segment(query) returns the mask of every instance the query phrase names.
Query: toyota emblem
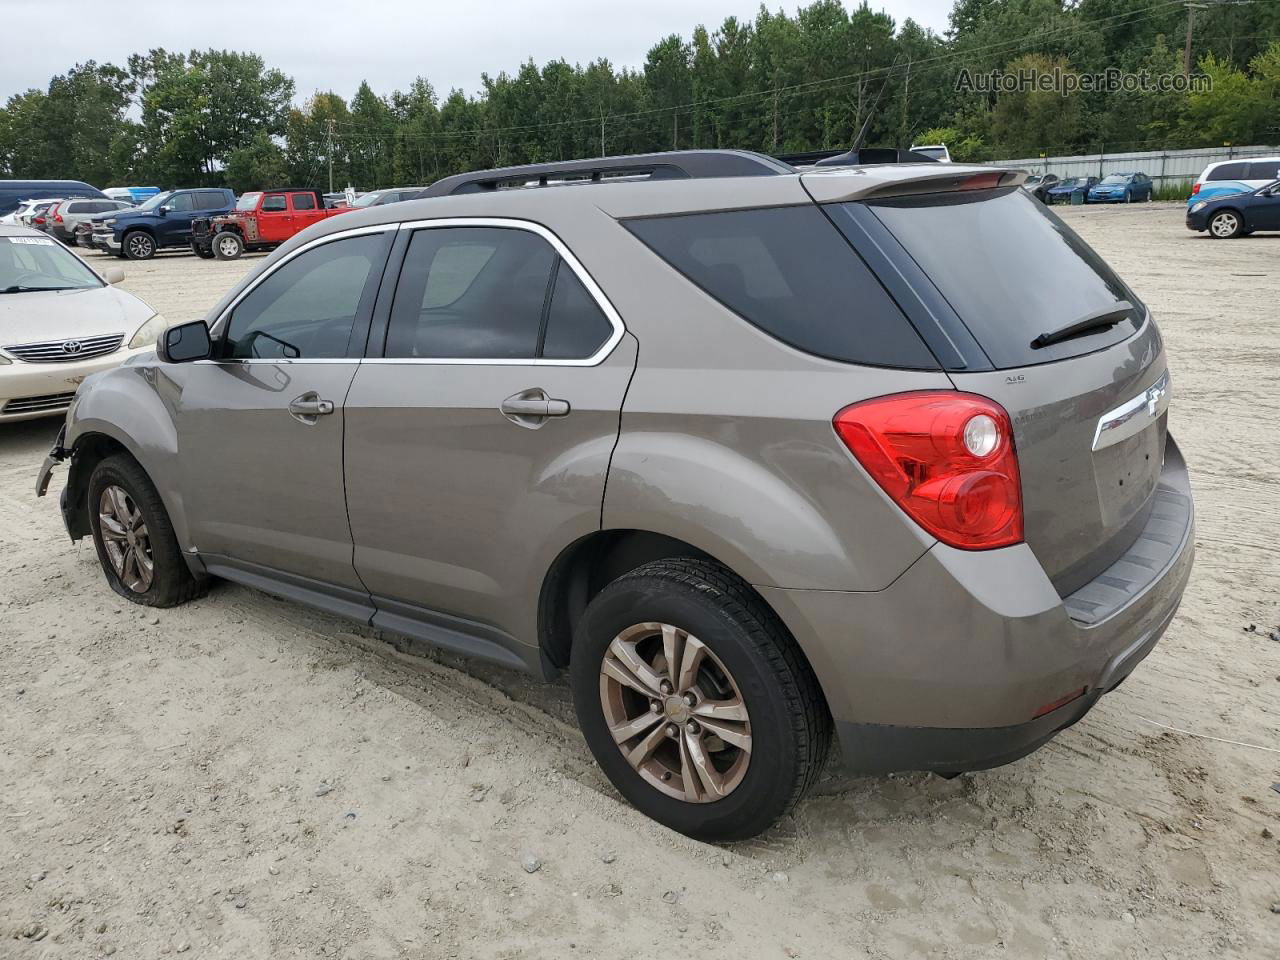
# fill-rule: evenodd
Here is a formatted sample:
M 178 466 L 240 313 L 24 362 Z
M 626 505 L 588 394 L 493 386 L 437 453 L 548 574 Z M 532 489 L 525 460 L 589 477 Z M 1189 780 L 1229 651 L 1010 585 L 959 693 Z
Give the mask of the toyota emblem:
M 72 355 L 79 354 L 82 349 L 82 345 L 80 341 L 76 340 L 69 340 L 62 343 L 62 349 L 65 354 Z

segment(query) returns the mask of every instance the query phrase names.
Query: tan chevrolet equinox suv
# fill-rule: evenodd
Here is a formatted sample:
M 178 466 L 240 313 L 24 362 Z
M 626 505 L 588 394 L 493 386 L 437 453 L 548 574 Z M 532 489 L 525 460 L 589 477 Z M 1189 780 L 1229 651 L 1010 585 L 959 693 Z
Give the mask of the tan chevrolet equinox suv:
M 93 537 L 109 585 L 134 603 L 181 604 L 219 577 L 547 678 L 567 669 L 586 742 L 619 792 L 648 815 L 690 836 L 721 841 L 758 834 L 791 808 L 818 776 L 834 732 L 852 771 L 969 771 L 1017 760 L 1081 717 L 1150 652 L 1175 613 L 1193 562 L 1192 504 L 1186 468 L 1167 427 L 1170 383 L 1160 331 L 1138 297 L 1076 234 L 1021 189 L 1022 172 L 930 162 L 799 171 L 756 153 L 696 151 L 485 171 L 441 180 L 421 199 L 351 213 L 311 227 L 266 258 L 206 318 L 167 329 L 156 353 L 85 381 L 36 486 L 42 493 L 55 462 L 71 458 L 61 506 L 72 538 Z

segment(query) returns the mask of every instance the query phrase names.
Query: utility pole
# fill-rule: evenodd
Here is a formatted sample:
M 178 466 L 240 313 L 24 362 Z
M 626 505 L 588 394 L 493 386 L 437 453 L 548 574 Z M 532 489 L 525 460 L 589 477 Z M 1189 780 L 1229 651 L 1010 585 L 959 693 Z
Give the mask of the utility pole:
M 327 134 L 328 144 L 327 148 L 328 164 L 329 193 L 334 193 L 333 180 L 333 150 L 334 120 L 331 116 L 327 121 Z
M 600 110 L 600 156 L 602 157 L 606 156 L 605 137 L 605 117 L 603 105 L 601 103 Z
M 673 135 L 672 150 L 678 150 L 678 108 L 673 111 Z

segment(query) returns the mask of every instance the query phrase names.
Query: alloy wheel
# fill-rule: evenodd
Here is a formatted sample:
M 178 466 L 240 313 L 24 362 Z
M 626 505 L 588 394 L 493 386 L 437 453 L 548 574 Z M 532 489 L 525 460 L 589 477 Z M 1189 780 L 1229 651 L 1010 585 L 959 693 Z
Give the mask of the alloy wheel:
M 233 259 L 238 255 L 239 249 L 238 243 L 233 239 L 229 237 L 224 237 L 219 240 L 219 245 L 220 251 L 225 258 L 229 259 Z
M 1236 230 L 1238 225 L 1237 218 L 1232 214 L 1228 213 L 1224 213 L 1219 215 L 1211 222 L 1211 229 L 1214 234 L 1219 237 L 1230 237 Z
M 632 625 L 617 635 L 606 651 L 600 667 L 599 690 L 605 721 L 619 750 L 641 777 L 664 794 L 690 803 L 710 803 L 726 797 L 741 783 L 751 759 L 752 738 L 749 714 L 737 683 L 718 657 L 702 641 L 672 624 L 649 622 Z
M 115 574 L 128 589 L 135 593 L 145 593 L 150 587 L 154 578 L 154 558 L 148 530 L 141 512 L 131 496 L 121 486 L 109 485 L 103 489 L 99 501 L 99 526 L 105 552 Z
M 153 249 L 153 244 L 150 238 L 142 233 L 136 233 L 128 239 L 129 254 L 136 259 L 145 259 L 152 255 Z

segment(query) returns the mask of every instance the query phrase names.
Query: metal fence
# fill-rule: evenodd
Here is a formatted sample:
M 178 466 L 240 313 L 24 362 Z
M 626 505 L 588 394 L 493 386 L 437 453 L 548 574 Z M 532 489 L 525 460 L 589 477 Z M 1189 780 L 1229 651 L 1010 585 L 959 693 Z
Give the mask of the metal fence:
M 1225 147 L 1183 150 L 1106 153 L 1060 157 L 1041 157 L 996 161 L 991 165 L 1026 169 L 1034 173 L 1052 173 L 1064 178 L 1095 176 L 1101 177 L 1118 172 L 1145 172 L 1156 182 L 1176 182 L 1196 179 L 1209 163 L 1258 156 L 1280 156 L 1280 146 L 1251 146 Z

